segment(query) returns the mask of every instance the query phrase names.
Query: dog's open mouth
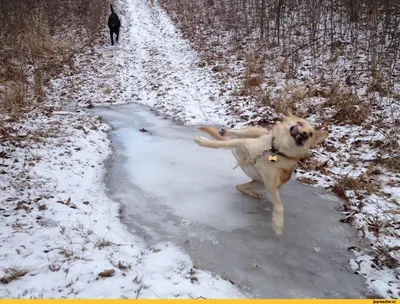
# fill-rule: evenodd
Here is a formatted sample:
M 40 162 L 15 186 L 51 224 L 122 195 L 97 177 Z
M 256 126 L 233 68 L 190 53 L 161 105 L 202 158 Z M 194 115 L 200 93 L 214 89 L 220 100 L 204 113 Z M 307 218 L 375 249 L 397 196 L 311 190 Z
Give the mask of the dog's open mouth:
M 291 135 L 294 139 L 297 146 L 303 146 L 305 141 L 309 138 L 309 137 L 306 132 L 300 132 L 299 127 L 297 124 L 290 127 L 290 133 Z

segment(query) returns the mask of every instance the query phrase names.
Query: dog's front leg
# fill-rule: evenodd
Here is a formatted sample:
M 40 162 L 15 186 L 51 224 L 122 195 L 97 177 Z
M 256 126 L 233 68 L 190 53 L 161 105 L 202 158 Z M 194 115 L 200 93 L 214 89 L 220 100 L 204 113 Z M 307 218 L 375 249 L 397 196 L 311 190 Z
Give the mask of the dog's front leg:
M 199 136 L 195 137 L 194 142 L 201 146 L 211 148 L 217 149 L 222 148 L 229 148 L 229 149 L 243 146 L 245 143 L 244 139 L 236 139 L 224 141 L 218 141 L 210 140 L 202 136 Z
M 229 130 L 221 129 L 220 133 L 225 133 L 225 135 L 232 135 L 236 136 L 240 138 L 256 138 L 260 137 L 269 133 L 269 130 L 265 129 L 266 128 L 254 127 L 245 127 L 247 128 L 239 129 L 231 129 Z

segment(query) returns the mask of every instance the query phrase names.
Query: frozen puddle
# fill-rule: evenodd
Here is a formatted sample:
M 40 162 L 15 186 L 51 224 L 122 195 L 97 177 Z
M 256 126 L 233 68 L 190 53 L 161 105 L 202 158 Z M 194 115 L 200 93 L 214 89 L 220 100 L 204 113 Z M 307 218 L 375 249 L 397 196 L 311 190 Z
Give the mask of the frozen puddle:
M 185 249 L 191 256 L 197 267 L 218 273 L 240 287 L 246 293 L 253 297 L 274 298 L 314 297 L 321 298 L 352 298 L 365 296 L 363 278 L 348 271 L 348 261 L 351 255 L 346 248 L 356 242 L 355 235 L 347 225 L 339 223 L 340 215 L 333 211 L 337 204 L 318 193 L 317 189 L 305 186 L 293 181 L 284 186 L 281 192 L 285 207 L 285 232 L 280 239 L 275 236 L 271 227 L 271 204 L 268 200 L 259 201 L 240 194 L 235 188 L 236 184 L 246 182 L 247 178 L 240 169 L 232 170 L 236 163 L 230 151 L 201 148 L 192 142 L 198 131 L 193 127 L 177 126 L 171 121 L 155 115 L 145 107 L 137 105 L 127 105 L 110 108 L 97 108 L 95 112 L 109 121 L 113 126 L 112 138 L 115 154 L 111 160 L 107 180 L 109 196 L 122 204 L 123 212 L 123 221 L 136 234 L 140 235 L 150 244 L 162 241 L 171 241 Z M 149 133 L 138 131 L 142 128 L 148 129 Z

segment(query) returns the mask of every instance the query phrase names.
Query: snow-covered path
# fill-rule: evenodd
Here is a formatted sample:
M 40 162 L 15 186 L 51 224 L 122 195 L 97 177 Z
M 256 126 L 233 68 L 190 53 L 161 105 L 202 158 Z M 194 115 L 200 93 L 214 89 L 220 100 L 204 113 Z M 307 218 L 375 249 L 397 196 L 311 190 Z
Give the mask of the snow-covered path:
M 224 104 L 227 96 L 233 92 L 222 92 L 218 81 L 208 69 L 200 67 L 200 62 L 197 53 L 193 51 L 187 41 L 183 39 L 164 11 L 157 7 L 152 9 L 148 1 L 138 0 L 123 0 L 118 2 L 116 9 L 122 18 L 122 26 L 119 45 L 111 46 L 108 35 L 104 35 L 103 45 L 94 48 L 89 56 L 82 56 L 76 60 L 76 65 L 80 67 L 81 73 L 71 77 L 68 81 L 60 83 L 61 87 L 74 87 L 75 98 L 83 107 L 88 102 L 95 104 L 116 104 L 136 102 L 151 106 L 172 117 L 180 123 L 191 124 L 205 123 L 212 124 L 232 123 L 236 121 L 230 116 L 225 114 Z M 69 96 L 59 96 L 66 101 L 72 99 L 70 94 Z M 97 61 L 98 65 L 93 67 L 92 63 Z

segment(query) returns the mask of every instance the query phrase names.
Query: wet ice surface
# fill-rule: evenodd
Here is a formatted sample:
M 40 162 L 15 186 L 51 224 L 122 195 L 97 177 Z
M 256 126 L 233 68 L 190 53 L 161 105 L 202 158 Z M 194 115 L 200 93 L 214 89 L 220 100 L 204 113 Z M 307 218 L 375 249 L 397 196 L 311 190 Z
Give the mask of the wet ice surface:
M 124 221 L 133 232 L 140 235 L 150 244 L 162 241 L 171 241 L 185 249 L 191 256 L 197 267 L 218 273 L 242 288 L 249 296 L 265 298 L 326 297 L 352 298 L 365 296 L 363 278 L 348 271 L 349 253 L 346 248 L 357 242 L 354 232 L 347 225 L 339 223 L 340 215 L 333 210 L 338 204 L 332 200 L 328 200 L 322 191 L 291 181 L 282 188 L 281 193 L 285 208 L 285 231 L 281 238 L 275 237 L 271 225 L 271 203 L 266 200 L 257 200 L 244 196 L 235 189 L 235 185 L 249 180 L 240 169 L 231 170 L 236 164 L 230 150 L 205 149 L 196 145 L 192 140 L 199 132 L 193 127 L 178 126 L 163 117 L 156 116 L 145 107 L 137 105 L 127 105 L 110 108 L 98 108 L 95 112 L 108 120 L 114 127 L 112 138 L 115 154 L 110 162 L 107 184 L 110 197 L 122 204 Z M 139 132 L 140 127 L 151 132 Z

